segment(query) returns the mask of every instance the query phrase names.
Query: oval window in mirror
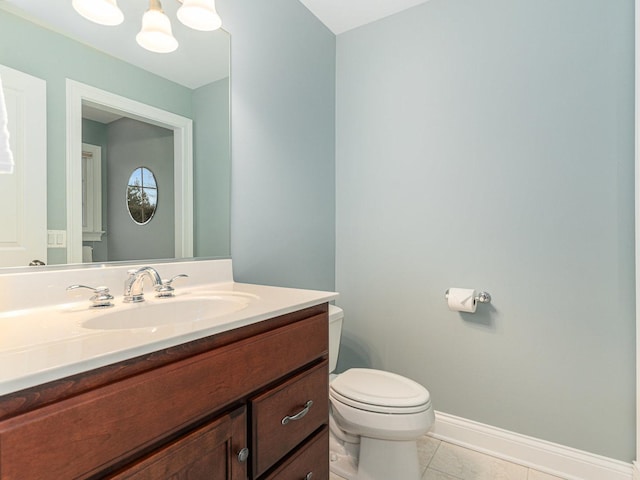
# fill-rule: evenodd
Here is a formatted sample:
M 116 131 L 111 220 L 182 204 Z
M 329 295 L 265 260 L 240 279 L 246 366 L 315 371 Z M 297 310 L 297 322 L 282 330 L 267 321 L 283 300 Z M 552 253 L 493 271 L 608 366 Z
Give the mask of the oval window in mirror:
M 130 216 L 136 224 L 143 225 L 149 222 L 153 217 L 157 207 L 158 191 L 156 179 L 152 171 L 145 167 L 137 167 L 132 173 L 129 178 L 127 188 L 127 206 Z

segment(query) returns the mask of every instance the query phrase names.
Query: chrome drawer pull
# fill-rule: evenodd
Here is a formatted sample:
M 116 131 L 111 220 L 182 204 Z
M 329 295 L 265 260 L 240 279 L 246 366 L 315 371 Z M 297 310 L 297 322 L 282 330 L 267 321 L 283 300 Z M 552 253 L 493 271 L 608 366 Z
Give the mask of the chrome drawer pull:
M 313 474 L 314 473 L 310 472 L 305 476 L 304 480 L 312 480 L 313 476 Z
M 312 405 L 313 405 L 313 400 L 308 400 L 310 401 L 307 401 L 303 409 L 298 413 L 292 416 L 286 416 L 281 420 L 282 425 L 286 425 L 287 424 L 291 421 L 295 421 L 300 419 L 304 417 L 309 411 Z

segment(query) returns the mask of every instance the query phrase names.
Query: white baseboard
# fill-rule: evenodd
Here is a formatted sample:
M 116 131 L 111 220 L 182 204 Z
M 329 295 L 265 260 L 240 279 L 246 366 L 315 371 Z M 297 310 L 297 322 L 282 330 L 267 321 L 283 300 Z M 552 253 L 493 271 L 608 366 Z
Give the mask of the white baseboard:
M 633 480 L 640 480 L 640 463 L 636 461 L 636 462 L 633 463 L 634 468 L 633 469 Z
M 436 421 L 429 436 L 522 465 L 569 480 L 640 480 L 640 472 L 638 464 L 634 465 L 572 448 L 537 439 L 436 411 Z

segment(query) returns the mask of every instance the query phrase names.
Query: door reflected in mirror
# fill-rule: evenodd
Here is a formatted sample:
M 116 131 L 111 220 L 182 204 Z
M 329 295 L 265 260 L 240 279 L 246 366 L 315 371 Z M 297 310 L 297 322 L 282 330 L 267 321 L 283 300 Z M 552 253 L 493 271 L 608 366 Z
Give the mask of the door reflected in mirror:
M 153 172 L 145 167 L 139 167 L 134 170 L 129 179 L 127 187 L 127 208 L 131 218 L 137 225 L 144 225 L 152 219 L 156 211 L 158 200 L 158 189 L 156 180 Z
M 101 241 L 102 237 L 105 232 L 103 229 L 102 214 L 102 199 L 103 195 L 102 174 L 102 148 L 97 145 L 83 143 L 82 148 L 82 235 L 83 241 Z

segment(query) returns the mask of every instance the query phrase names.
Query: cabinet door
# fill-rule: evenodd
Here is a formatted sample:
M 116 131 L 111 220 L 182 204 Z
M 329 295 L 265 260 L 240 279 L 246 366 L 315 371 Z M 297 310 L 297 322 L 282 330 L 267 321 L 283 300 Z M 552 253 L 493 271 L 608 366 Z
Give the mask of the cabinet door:
M 238 461 L 238 452 L 246 446 L 246 416 L 244 406 L 179 438 L 108 478 L 112 480 L 243 480 L 247 478 L 246 461 L 242 462 Z

